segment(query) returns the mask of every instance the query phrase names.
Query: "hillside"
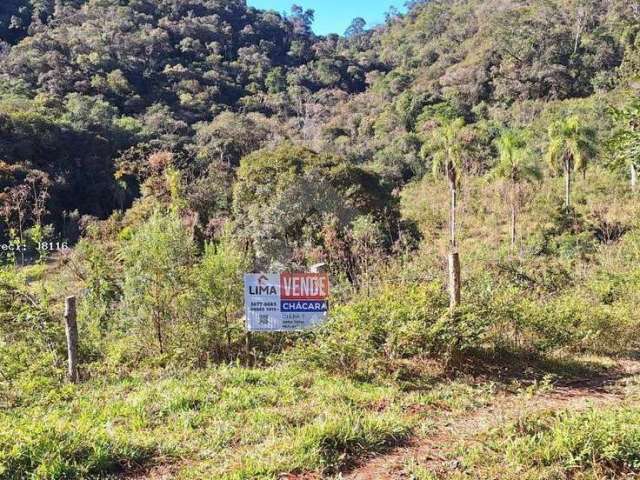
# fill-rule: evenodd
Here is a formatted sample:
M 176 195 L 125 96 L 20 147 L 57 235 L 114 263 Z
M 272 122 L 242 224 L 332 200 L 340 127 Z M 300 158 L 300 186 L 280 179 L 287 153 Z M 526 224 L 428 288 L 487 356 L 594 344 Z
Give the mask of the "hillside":
M 418 479 L 565 479 L 632 478 L 640 474 L 638 329 L 640 325 L 640 208 L 637 179 L 640 160 L 640 3 L 634 0 L 413 0 L 404 16 L 390 11 L 385 25 L 368 30 L 358 18 L 343 36 L 313 34 L 313 11 L 294 6 L 288 14 L 249 8 L 243 0 L 13 0 L 0 4 L 0 479 Z M 243 273 L 307 271 L 321 263 L 331 282 L 328 322 L 305 332 L 246 334 Z M 78 298 L 79 368 L 69 376 L 63 310 L 66 296 Z

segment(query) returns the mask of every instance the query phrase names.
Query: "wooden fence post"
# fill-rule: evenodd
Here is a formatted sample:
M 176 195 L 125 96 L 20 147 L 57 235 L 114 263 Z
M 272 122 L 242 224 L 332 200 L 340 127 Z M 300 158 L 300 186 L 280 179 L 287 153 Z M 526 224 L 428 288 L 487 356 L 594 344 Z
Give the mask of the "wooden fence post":
M 460 261 L 458 252 L 452 252 L 449 256 L 449 279 L 450 309 L 454 310 L 461 304 L 461 272 Z
M 74 383 L 78 383 L 79 379 L 78 365 L 77 362 L 78 340 L 78 334 L 76 316 L 76 296 L 70 296 L 65 298 L 65 308 L 64 315 L 68 357 L 68 380 Z
M 245 349 L 247 366 L 252 367 L 254 366 L 253 352 L 252 349 L 253 348 L 252 341 L 252 332 L 248 329 L 245 336 Z

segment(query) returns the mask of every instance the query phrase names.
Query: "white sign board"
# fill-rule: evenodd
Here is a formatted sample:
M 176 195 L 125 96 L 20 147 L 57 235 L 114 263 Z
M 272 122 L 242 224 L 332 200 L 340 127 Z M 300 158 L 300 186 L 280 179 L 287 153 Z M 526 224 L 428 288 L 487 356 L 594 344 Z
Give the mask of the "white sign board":
M 244 278 L 245 294 L 245 312 L 248 331 L 274 332 L 295 331 L 307 329 L 325 321 L 327 316 L 328 308 L 329 282 L 327 273 L 287 273 L 277 274 L 245 274 Z

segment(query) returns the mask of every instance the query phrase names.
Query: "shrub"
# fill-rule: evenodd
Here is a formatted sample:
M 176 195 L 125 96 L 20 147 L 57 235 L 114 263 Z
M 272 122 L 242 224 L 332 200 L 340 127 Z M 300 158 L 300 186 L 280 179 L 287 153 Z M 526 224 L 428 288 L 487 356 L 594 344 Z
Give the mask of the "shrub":
M 63 372 L 59 365 L 59 361 L 54 352 L 46 352 L 38 350 L 29 342 L 19 342 L 10 344 L 0 341 L 0 408 L 12 407 L 46 401 L 49 394 L 60 386 L 60 382 L 63 377 Z
M 64 330 L 59 320 L 50 312 L 45 290 L 41 289 L 42 298 L 32 293 L 25 277 L 26 269 L 19 273 L 9 267 L 0 267 L 0 406 L 15 406 L 30 401 L 36 401 L 50 390 L 56 387 L 62 377 L 61 366 L 64 350 Z
M 219 243 L 206 244 L 203 256 L 192 271 L 193 290 L 188 299 L 188 312 L 189 318 L 187 327 L 183 332 L 189 339 L 190 350 L 200 352 L 209 359 L 215 361 L 232 360 L 236 355 L 244 338 L 243 332 L 242 311 L 244 296 L 243 275 L 249 268 L 248 257 L 235 243 L 229 235 L 225 233 Z
M 78 243 L 73 252 L 74 258 L 72 264 L 75 274 L 83 280 L 84 292 L 80 299 L 78 314 L 79 323 L 83 339 L 80 345 L 82 361 L 90 361 L 100 358 L 104 345 L 109 339 L 109 335 L 115 328 L 114 312 L 121 297 L 121 272 L 110 250 L 101 244 L 88 241 L 84 239 Z
M 132 330 L 139 340 L 139 346 L 145 352 L 154 351 L 162 356 L 174 354 L 176 328 L 179 323 L 182 300 L 189 286 L 189 271 L 194 262 L 195 248 L 193 241 L 176 214 L 163 214 L 156 212 L 149 220 L 140 227 L 131 240 L 124 245 L 120 253 L 125 269 L 123 292 L 123 307 L 122 315 L 126 324 L 131 324 Z
M 334 309 L 329 320 L 306 345 L 299 346 L 289 354 L 295 358 L 322 368 L 365 377 L 387 370 L 393 361 L 417 355 L 453 354 L 455 350 L 463 351 L 477 342 L 484 329 L 479 317 L 464 310 L 452 316 L 447 309 L 448 302 L 441 284 L 435 281 L 427 284 L 399 285 L 385 285 L 374 295 Z

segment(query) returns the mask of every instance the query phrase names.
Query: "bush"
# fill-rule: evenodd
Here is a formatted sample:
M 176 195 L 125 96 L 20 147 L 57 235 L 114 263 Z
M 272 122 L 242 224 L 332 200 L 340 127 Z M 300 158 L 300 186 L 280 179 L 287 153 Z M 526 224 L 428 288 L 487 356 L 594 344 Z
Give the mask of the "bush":
M 400 365 L 400 360 L 418 356 L 429 356 L 443 361 L 446 365 L 460 360 L 471 352 L 488 349 L 539 354 L 563 352 L 579 353 L 622 354 L 634 346 L 634 330 L 638 324 L 626 300 L 610 305 L 602 305 L 586 291 L 571 287 L 550 297 L 543 288 L 541 296 L 527 287 L 496 281 L 487 273 L 467 279 L 464 304 L 452 313 L 448 308 L 448 299 L 440 283 L 397 285 L 383 285 L 376 294 L 334 308 L 327 323 L 311 336 L 309 341 L 294 348 L 288 356 L 307 364 L 337 372 L 346 372 L 359 378 L 370 378 L 379 373 L 388 373 Z
M 329 320 L 306 345 L 299 346 L 289 353 L 294 358 L 319 367 L 366 378 L 389 369 L 394 361 L 418 355 L 452 355 L 477 344 L 484 330 L 484 321 L 466 309 L 452 315 L 448 311 L 448 301 L 441 284 L 437 282 L 418 285 L 387 285 L 374 295 L 334 309 Z
M 633 326 L 629 313 L 595 302 L 579 291 L 568 293 L 542 305 L 537 313 L 532 315 L 532 328 L 538 336 L 535 345 L 538 349 L 545 351 L 557 349 L 563 349 L 567 351 L 614 354 L 624 353 L 631 346 Z
M 62 364 L 64 356 L 64 331 L 61 322 L 50 312 L 45 289 L 40 290 L 44 299 L 32 293 L 27 279 L 26 268 L 19 273 L 9 267 L 0 267 L 0 408 L 17 406 L 27 402 L 39 401 L 48 391 L 57 387 L 62 377 Z
M 482 337 L 484 344 L 476 346 L 496 348 L 500 351 L 507 351 L 540 354 L 571 353 L 587 353 L 621 355 L 631 351 L 638 343 L 634 332 L 640 322 L 637 312 L 637 292 L 640 276 L 637 270 L 614 274 L 608 273 L 606 268 L 595 274 L 590 272 L 587 280 L 578 278 L 567 270 L 568 266 L 562 262 L 530 263 L 526 265 L 518 260 L 493 264 L 482 264 L 483 270 L 479 271 L 470 268 L 466 278 L 464 309 L 485 320 L 486 333 Z
M 82 239 L 73 251 L 74 260 L 72 263 L 75 275 L 81 278 L 84 284 L 83 294 L 80 298 L 78 313 L 78 321 L 83 340 L 80 344 L 80 358 L 83 363 L 100 360 L 112 333 L 116 326 L 114 315 L 122 294 L 121 290 L 122 274 L 111 250 L 100 243 L 95 243 Z
M 46 402 L 49 398 L 50 393 L 59 388 L 64 373 L 54 352 L 43 352 L 33 348 L 33 344 L 26 342 L 19 342 L 10 344 L 0 341 L 0 408 L 11 408 L 27 404 Z
M 121 330 L 113 332 L 103 350 L 110 350 L 110 359 L 118 363 L 187 366 L 204 366 L 211 362 L 233 361 L 244 347 L 240 344 L 244 341 L 242 318 L 243 287 L 242 274 L 249 269 L 247 254 L 225 230 L 217 242 L 205 244 L 204 251 L 199 257 L 194 241 L 176 214 L 155 213 L 120 250 L 124 271 L 122 283 L 122 299 L 119 313 Z M 113 301 L 119 293 L 118 285 L 113 283 L 109 272 L 101 272 L 98 282 L 90 275 L 85 276 L 100 287 L 89 288 L 89 295 L 95 308 Z
M 206 244 L 203 256 L 192 270 L 192 283 L 194 287 L 188 298 L 188 306 L 183 313 L 189 316 L 183 332 L 191 352 L 196 351 L 208 360 L 218 362 L 235 359 L 244 343 L 244 326 L 242 320 L 242 311 L 244 296 L 243 273 L 249 270 L 249 264 L 247 256 L 236 244 L 229 235 L 225 233 L 219 243 Z
M 159 358 L 173 355 L 177 340 L 176 335 L 180 317 L 181 303 L 189 286 L 189 272 L 195 260 L 195 247 L 193 241 L 176 214 L 163 214 L 156 212 L 134 235 L 132 239 L 125 244 L 120 253 L 125 269 L 123 292 L 123 306 L 122 315 L 125 325 L 130 325 L 139 342 L 139 347 L 142 352 L 152 352 L 159 354 Z

